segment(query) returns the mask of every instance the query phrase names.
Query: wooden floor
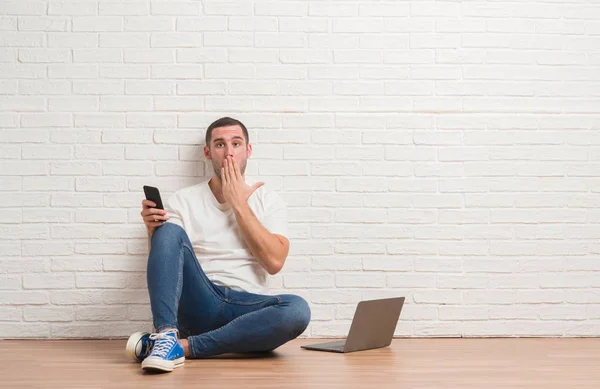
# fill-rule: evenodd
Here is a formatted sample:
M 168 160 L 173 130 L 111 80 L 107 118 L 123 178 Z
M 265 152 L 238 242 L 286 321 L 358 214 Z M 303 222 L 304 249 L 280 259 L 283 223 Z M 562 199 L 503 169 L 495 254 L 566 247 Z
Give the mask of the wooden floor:
M 52 341 L 16 340 L 0 340 L 0 388 L 14 389 L 21 388 L 183 388 L 336 388 L 540 388 L 548 389 L 555 388 L 600 388 L 600 339 L 593 338 L 565 339 L 395 339 L 390 347 L 347 354 L 340 354 L 303 350 L 300 345 L 322 341 L 313 339 L 297 339 L 266 355 L 230 355 L 200 360 L 186 360 L 185 366 L 167 374 L 149 374 L 142 371 L 139 364 L 126 359 L 124 352 L 125 340 L 74 340 Z

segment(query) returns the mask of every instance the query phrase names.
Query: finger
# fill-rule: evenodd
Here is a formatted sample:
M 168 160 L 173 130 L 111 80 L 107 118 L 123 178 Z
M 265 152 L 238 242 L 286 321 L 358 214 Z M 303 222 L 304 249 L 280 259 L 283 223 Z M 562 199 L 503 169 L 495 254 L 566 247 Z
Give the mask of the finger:
M 235 179 L 235 174 L 233 164 L 231 157 L 227 157 L 228 176 L 228 178 L 232 183 Z
M 146 216 L 148 217 L 144 218 L 145 222 L 150 223 L 162 221 L 165 221 L 169 219 L 169 217 L 167 216 L 152 215 L 150 216 Z
M 144 220 L 144 223 L 146 223 L 146 225 L 152 225 L 157 223 L 160 224 L 165 223 L 165 222 L 170 219 L 168 218 L 156 217 L 158 218 L 153 218 L 148 220 Z
M 225 171 L 225 167 L 222 167 L 221 170 L 221 178 L 224 186 L 225 185 L 227 184 L 227 179 Z
M 233 166 L 234 172 L 235 175 L 238 180 L 241 179 L 241 175 L 238 163 L 237 162 L 235 159 L 232 159 Z
M 152 208 L 156 207 L 156 203 L 155 203 L 150 200 L 143 200 L 142 202 L 142 206 L 148 208 Z
M 160 209 L 154 208 L 148 208 L 144 210 L 143 210 L 141 214 L 144 216 L 152 215 L 157 214 L 162 215 L 166 215 L 166 211 Z
M 229 181 L 228 180 L 228 167 L 227 162 L 228 164 L 227 157 L 225 157 L 223 165 L 224 173 L 225 182 Z
M 232 182 L 234 177 L 233 178 L 232 170 L 231 161 L 229 157 L 227 157 L 226 160 L 225 169 L 228 182 L 230 183 Z

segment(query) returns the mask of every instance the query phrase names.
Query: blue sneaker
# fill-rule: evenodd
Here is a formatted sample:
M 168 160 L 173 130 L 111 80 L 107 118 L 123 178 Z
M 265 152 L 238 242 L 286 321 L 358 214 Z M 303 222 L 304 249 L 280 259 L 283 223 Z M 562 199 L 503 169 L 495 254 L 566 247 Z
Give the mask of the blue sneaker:
M 173 329 L 150 335 L 149 339 L 154 342 L 151 352 L 142 362 L 142 369 L 146 370 L 150 370 L 168 372 L 172 371 L 176 368 L 184 365 L 185 359 L 185 355 L 183 347 L 178 342 L 177 330 L 173 330 Z
M 126 345 L 126 350 L 125 350 L 127 357 L 139 362 L 143 361 L 150 353 L 154 344 L 154 340 L 150 338 L 151 333 L 145 332 L 136 332 L 130 336 Z

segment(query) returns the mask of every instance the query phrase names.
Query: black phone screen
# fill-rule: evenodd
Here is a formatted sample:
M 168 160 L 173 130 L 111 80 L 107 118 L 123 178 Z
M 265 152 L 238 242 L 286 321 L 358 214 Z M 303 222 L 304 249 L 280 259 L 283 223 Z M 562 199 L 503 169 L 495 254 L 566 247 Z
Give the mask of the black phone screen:
M 164 208 L 160 194 L 158 188 L 150 186 L 143 186 L 144 192 L 147 200 L 153 201 L 156 204 L 156 208 L 164 210 Z

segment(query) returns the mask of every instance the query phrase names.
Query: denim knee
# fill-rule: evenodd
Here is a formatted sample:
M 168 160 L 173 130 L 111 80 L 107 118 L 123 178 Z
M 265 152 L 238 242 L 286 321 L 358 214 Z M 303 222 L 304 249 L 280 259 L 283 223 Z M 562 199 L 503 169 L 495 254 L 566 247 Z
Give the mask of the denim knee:
M 289 308 L 289 314 L 288 318 L 291 329 L 296 332 L 298 336 L 303 333 L 308 326 L 310 322 L 311 318 L 311 311 L 308 303 L 302 297 L 295 295 L 285 295 L 285 299 L 288 300 Z
M 178 238 L 182 235 L 186 234 L 184 229 L 180 226 L 176 224 L 167 222 L 162 225 L 156 228 L 152 237 L 152 240 L 156 239 L 158 240 L 162 240 L 170 238 Z

